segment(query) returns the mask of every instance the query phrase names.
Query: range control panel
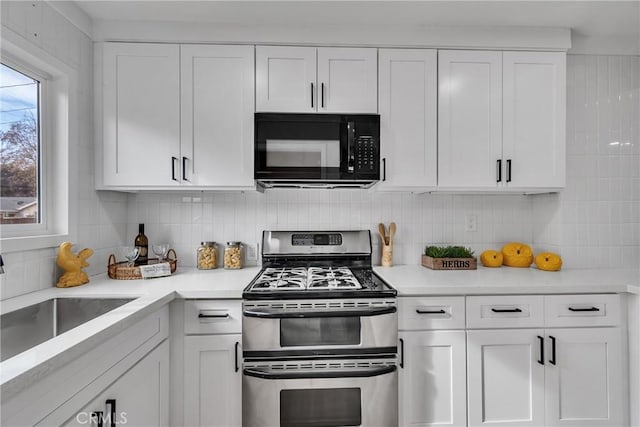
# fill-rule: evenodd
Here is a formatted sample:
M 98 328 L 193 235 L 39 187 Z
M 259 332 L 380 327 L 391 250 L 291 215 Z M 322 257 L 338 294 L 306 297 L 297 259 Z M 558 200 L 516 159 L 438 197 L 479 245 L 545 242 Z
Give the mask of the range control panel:
M 375 172 L 375 142 L 372 136 L 361 136 L 357 138 L 356 143 L 355 169 L 358 171 L 367 172 Z
M 309 233 L 303 234 L 292 234 L 292 246 L 337 246 L 342 245 L 342 235 L 338 233 L 323 234 Z

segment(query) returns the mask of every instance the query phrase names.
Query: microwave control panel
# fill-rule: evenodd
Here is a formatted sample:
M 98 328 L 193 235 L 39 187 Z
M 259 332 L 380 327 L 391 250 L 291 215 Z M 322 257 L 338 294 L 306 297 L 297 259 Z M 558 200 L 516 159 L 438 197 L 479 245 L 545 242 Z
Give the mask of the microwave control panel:
M 375 172 L 375 142 L 372 136 L 361 136 L 357 138 L 356 143 L 355 170 L 362 172 Z

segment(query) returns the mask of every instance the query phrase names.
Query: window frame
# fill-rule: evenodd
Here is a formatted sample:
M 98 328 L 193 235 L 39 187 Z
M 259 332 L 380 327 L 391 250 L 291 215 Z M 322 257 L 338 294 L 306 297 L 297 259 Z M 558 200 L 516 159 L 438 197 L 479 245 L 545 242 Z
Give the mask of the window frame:
M 3 43 L 0 47 L 0 56 L 3 62 L 26 74 L 43 77 L 47 87 L 43 89 L 41 79 L 41 116 L 40 179 L 41 202 L 43 215 L 41 224 L 9 225 L 0 225 L 0 243 L 2 253 L 50 248 L 58 246 L 62 242 L 72 240 L 76 234 L 76 211 L 77 201 L 71 199 L 70 194 L 77 194 L 76 171 L 72 171 L 69 166 L 77 163 L 77 155 L 71 147 L 77 147 L 77 104 L 76 99 L 78 75 L 77 71 L 3 25 L 2 30 Z M 76 123 L 71 122 L 72 117 L 76 118 Z
M 39 70 L 32 68 L 9 55 L 1 55 L 0 62 L 4 65 L 30 78 L 39 82 L 38 106 L 38 159 L 38 197 L 40 222 L 29 224 L 0 224 L 2 237 L 17 237 L 42 234 L 46 233 L 50 228 L 51 219 L 49 214 L 50 200 L 48 196 L 49 182 L 51 182 L 50 169 L 52 165 L 47 161 L 49 154 L 51 141 L 49 137 L 49 95 L 47 90 L 51 76 Z

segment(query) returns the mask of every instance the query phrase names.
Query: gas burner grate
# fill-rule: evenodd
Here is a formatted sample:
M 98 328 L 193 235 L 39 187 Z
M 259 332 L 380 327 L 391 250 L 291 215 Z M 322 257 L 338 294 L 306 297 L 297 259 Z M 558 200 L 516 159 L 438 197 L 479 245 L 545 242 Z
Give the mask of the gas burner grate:
M 311 290 L 327 290 L 338 289 L 343 290 L 360 289 L 363 287 L 353 273 L 348 267 L 310 267 L 308 268 L 299 267 L 295 268 L 266 268 L 250 289 L 259 292 L 266 292 L 276 290 L 289 291 L 302 290 L 306 289 Z

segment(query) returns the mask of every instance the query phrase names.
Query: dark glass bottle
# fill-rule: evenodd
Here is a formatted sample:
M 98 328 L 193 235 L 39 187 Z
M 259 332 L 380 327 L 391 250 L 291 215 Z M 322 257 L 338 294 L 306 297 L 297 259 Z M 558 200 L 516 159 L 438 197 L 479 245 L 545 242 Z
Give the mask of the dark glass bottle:
M 136 265 L 146 265 L 148 262 L 148 239 L 144 232 L 144 224 L 139 224 L 139 233 L 135 239 L 134 244 L 139 250 L 139 255 L 136 261 Z

